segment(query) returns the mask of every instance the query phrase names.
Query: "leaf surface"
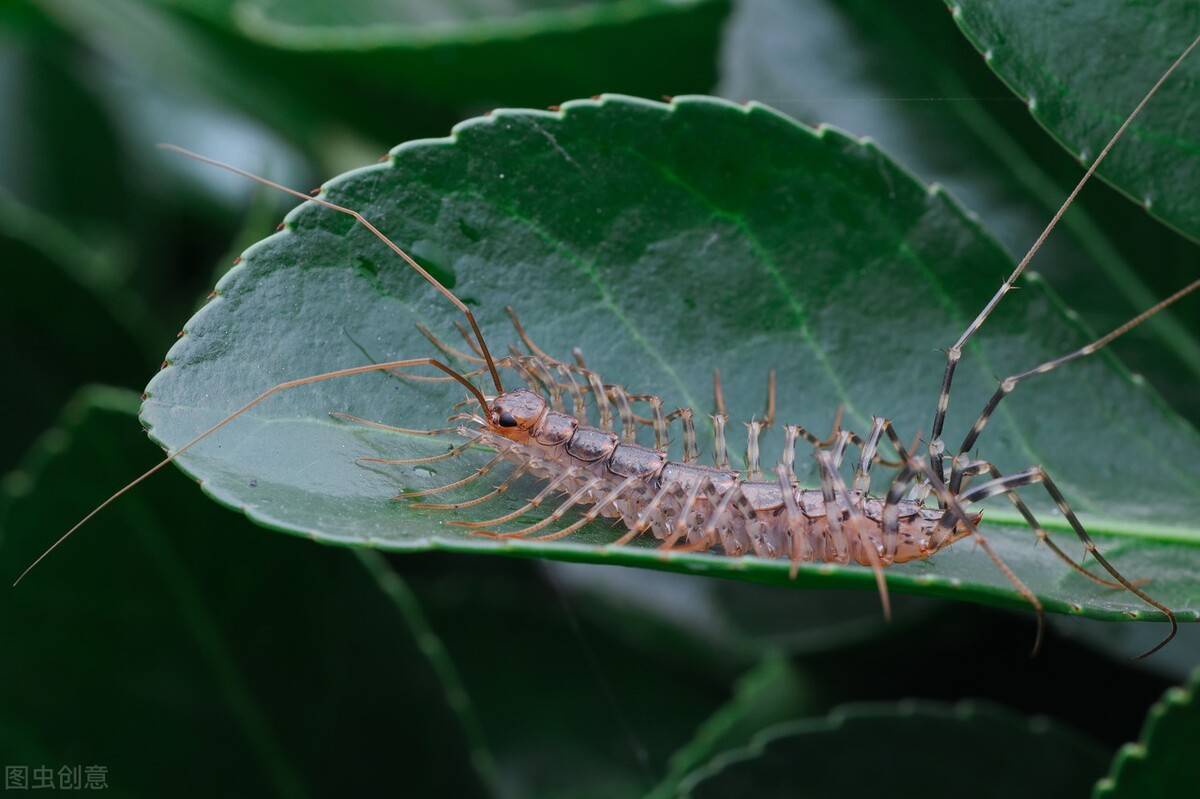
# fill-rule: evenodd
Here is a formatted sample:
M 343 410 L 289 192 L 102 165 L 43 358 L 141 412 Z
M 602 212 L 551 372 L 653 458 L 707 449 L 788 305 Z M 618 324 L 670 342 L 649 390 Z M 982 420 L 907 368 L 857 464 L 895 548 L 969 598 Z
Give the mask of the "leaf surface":
M 1195 756 L 1194 743 L 1200 736 L 1200 671 L 1194 671 L 1186 685 L 1170 688 L 1160 701 L 1151 707 L 1139 742 L 1125 745 L 1116 755 L 1109 775 L 1098 783 L 1093 794 L 1094 799 L 1113 799 L 1186 795 L 1194 790 L 1200 778 L 1200 765 Z
M 760 106 L 745 108 L 708 98 L 682 98 L 669 105 L 611 97 L 570 103 L 561 113 L 508 111 L 460 124 L 451 138 L 402 144 L 389 162 L 349 173 L 325 185 L 327 198 L 363 211 L 473 306 L 498 353 L 515 340 L 502 309 L 514 303 L 536 342 L 562 358 L 577 344 L 603 379 L 707 412 L 712 368 L 721 368 L 734 420 L 761 412 L 767 370 L 779 369 L 780 419 L 823 431 L 844 403 L 849 426 L 864 431 L 872 414 L 887 415 L 907 438 L 930 422 L 944 361 L 934 348 L 953 340 L 1012 265 L 999 245 L 943 192 L 924 186 L 872 146 L 832 129 L 811 130 Z M 445 452 L 447 443 L 368 429 L 329 418 L 333 410 L 406 427 L 442 427 L 462 388 L 375 374 L 300 388 L 273 398 L 180 459 L 211 495 L 271 527 L 336 543 L 409 551 L 436 548 L 636 565 L 795 585 L 870 585 L 868 570 L 824 564 L 805 565 L 793 582 L 784 562 L 659 552 L 649 546 L 605 547 L 617 534 L 601 525 L 558 543 L 479 540 L 448 524 L 447 513 L 415 510 L 391 496 L 460 479 L 488 458 L 485 452 L 427 465 L 365 468 L 359 456 L 404 458 Z M 453 342 L 454 309 L 351 220 L 310 204 L 290 214 L 286 230 L 255 245 L 217 287 L 219 296 L 188 322 L 163 371 L 151 382 L 142 415 L 156 441 L 175 448 L 272 384 L 330 369 L 428 354 L 434 349 L 414 326 L 420 321 Z M 1107 552 L 1131 578 L 1152 578 L 1156 595 L 1190 620 L 1200 608 L 1197 587 L 1200 436 L 1105 354 L 1029 382 L 1001 406 L 978 447 L 1006 473 L 1042 463 L 1054 476 Z M 1065 353 L 1088 340 L 1045 286 L 1032 280 L 1000 306 L 959 367 L 947 442 L 963 434 L 1001 377 Z M 1114 618 L 1153 618 L 1135 597 L 1091 585 L 1033 543 L 1033 537 L 1001 499 L 987 507 L 985 529 L 1009 564 L 1054 610 Z M 985 557 L 967 544 L 888 572 L 896 589 L 1021 606 L 1021 600 Z M 456 517 L 487 518 L 518 506 L 537 489 L 526 482 L 498 501 Z M 1060 519 L 1042 512 L 1062 543 L 1077 552 Z M 809 453 L 800 452 L 801 478 L 813 483 Z M 763 458 L 773 464 L 780 440 L 769 435 Z M 1049 505 L 1042 493 L 1026 494 L 1041 512 Z
M 865 797 L 892 795 L 954 798 L 959 796 L 1002 797 L 1018 794 L 1035 797 L 1081 795 L 1105 761 L 1104 749 L 1084 736 L 1040 718 L 1026 719 L 998 706 L 966 702 L 951 706 L 930 702 L 910 701 L 893 704 L 849 705 L 834 711 L 829 717 L 784 723 L 764 730 L 748 746 L 725 753 L 686 778 L 678 795 L 690 799 L 750 795 L 769 797 Z
M 293 55 L 296 67 L 332 70 L 347 84 L 373 88 L 380 99 L 387 90 L 442 106 L 492 104 L 498 102 L 544 105 L 604 91 L 622 91 L 650 96 L 708 89 L 715 80 L 715 58 L 720 27 L 729 10 L 729 0 L 631 0 L 567 2 L 563 0 L 474 0 L 452 3 L 381 3 L 359 0 L 332 5 L 320 2 L 277 2 L 273 0 L 175 0 L 164 5 L 177 7 L 267 54 Z
M 1085 170 L 1047 134 L 971 46 L 944 7 L 937 4 L 898 4 L 881 0 L 760 0 L 736 7 L 723 43 L 720 83 L 714 93 L 735 101 L 761 99 L 792 117 L 812 124 L 825 123 L 872 138 L 879 146 L 926 181 L 939 183 L 979 216 L 1015 259 L 1026 253 Z M 1128 199 L 1098 180 L 1091 180 L 1031 264 L 1095 330 L 1112 329 L 1193 279 L 1200 263 L 1200 247 L 1130 206 Z M 1183 417 L 1200 422 L 1200 315 L 1186 305 L 1160 315 L 1113 345 L 1115 353 L 1156 387 Z
M 977 0 L 947 0 L 961 29 L 998 75 L 1026 102 L 1036 119 L 1079 161 L 1088 165 L 1156 81 L 1200 33 L 1200 6 L 1190 0 L 1171 0 L 1151 4 L 1114 0 L 1081 3 L 1026 1 L 998 3 Z M 1200 201 L 1194 188 L 1200 183 L 1200 130 L 1195 123 L 1197 88 L 1200 84 L 1200 61 L 1194 52 L 1176 71 L 1138 117 L 1096 173 L 1161 220 L 1193 239 L 1200 239 Z

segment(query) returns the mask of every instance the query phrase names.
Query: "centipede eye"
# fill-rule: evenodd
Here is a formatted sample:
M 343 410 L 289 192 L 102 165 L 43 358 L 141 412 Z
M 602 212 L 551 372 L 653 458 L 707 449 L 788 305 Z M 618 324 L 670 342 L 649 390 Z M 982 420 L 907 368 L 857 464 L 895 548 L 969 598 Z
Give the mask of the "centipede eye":
M 517 421 L 513 415 L 507 411 L 501 411 L 498 416 L 498 422 L 501 427 L 510 428 L 515 427 L 518 425 Z

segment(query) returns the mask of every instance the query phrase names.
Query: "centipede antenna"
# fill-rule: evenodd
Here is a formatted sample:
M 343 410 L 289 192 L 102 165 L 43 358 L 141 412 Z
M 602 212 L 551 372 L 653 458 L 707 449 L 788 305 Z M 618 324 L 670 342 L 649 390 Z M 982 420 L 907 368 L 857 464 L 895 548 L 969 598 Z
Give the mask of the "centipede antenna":
M 1149 90 L 1105 145 L 1038 237 L 1009 276 L 955 343 L 947 352 L 947 364 L 943 379 L 931 432 L 930 443 L 933 471 L 938 474 L 943 474 L 943 454 L 941 448 L 941 438 L 955 369 L 962 353 L 962 349 L 973 334 L 980 328 L 1004 296 L 1009 292 L 1077 196 L 1134 120 L 1157 93 L 1168 78 L 1200 43 L 1200 34 L 1191 43 L 1173 62 Z
M 127 492 L 174 461 L 181 455 L 240 416 L 251 410 L 273 395 L 284 390 L 314 383 L 372 372 L 417 366 L 432 366 L 458 379 L 475 397 L 487 413 L 487 403 L 479 389 L 448 366 L 432 358 L 419 358 L 385 362 L 341 369 L 282 382 L 266 390 L 238 409 L 195 436 L 161 461 L 117 491 L 97 506 L 54 542 L 20 573 L 13 583 L 14 588 L 40 563 L 93 517 Z
M 318 196 L 312 196 L 227 163 L 197 153 L 174 144 L 160 143 L 158 147 L 206 164 L 220 168 L 295 197 L 304 201 L 309 201 L 330 209 L 350 216 L 386 245 L 424 279 L 454 305 L 466 318 L 477 340 L 498 393 L 503 393 L 503 389 L 499 374 L 473 313 L 456 295 L 440 283 L 412 257 L 359 212 L 353 209 L 333 203 Z

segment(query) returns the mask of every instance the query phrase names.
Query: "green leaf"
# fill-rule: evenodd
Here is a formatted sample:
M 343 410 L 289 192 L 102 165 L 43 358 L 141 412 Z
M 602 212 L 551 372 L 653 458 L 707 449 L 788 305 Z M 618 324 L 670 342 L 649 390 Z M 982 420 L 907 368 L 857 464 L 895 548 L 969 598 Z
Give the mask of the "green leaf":
M 707 90 L 715 82 L 716 54 L 721 25 L 729 10 L 729 0 L 597 0 L 565 3 L 560 0 L 474 0 L 465 3 L 381 4 L 367 0 L 355 0 L 333 6 L 319 2 L 277 2 L 273 0 L 174 0 L 168 3 L 259 48 L 269 56 L 290 56 L 297 67 L 335 72 L 345 84 L 385 97 L 397 93 L 441 106 L 515 103 L 542 106 L 576 96 L 614 90 L 647 96 Z
M 414 639 L 405 617 L 355 557 L 267 534 L 200 497 L 180 474 L 165 474 L 141 487 L 0 599 L 0 633 L 6 644 L 0 668 L 0 746 L 7 765 L 106 765 L 110 788 L 122 796 L 206 795 L 301 796 L 373 794 L 397 780 L 396 753 L 423 768 L 403 770 L 404 788 L 418 794 L 481 795 L 480 783 L 467 762 L 473 753 L 439 680 L 426 661 L 432 635 Z M 81 393 L 22 466 L 5 480 L 0 502 L 0 538 L 3 572 L 11 577 L 43 546 L 108 491 L 108 475 L 139 471 L 155 461 L 155 449 L 136 443 L 135 394 L 94 387 Z
M 893 704 L 848 705 L 823 718 L 780 724 L 761 733 L 748 747 L 724 754 L 686 778 L 678 795 L 694 799 L 751 795 L 767 797 L 803 796 L 813 799 L 828 797 L 914 796 L 958 798 L 966 795 L 982 797 L 1054 797 L 1082 795 L 1106 760 L 1104 749 L 1086 737 L 1041 718 L 1027 719 L 997 706 L 970 702 L 949 706 L 930 702 L 910 701 Z
M 1097 783 L 1093 795 L 1094 799 L 1108 799 L 1185 796 L 1193 792 L 1200 778 L 1200 766 L 1195 753 L 1195 743 L 1200 737 L 1200 670 L 1196 670 L 1186 685 L 1169 689 L 1160 701 L 1150 708 L 1139 742 L 1124 745 L 1114 759 L 1109 775 Z
M 674 796 L 683 778 L 721 752 L 743 746 L 760 731 L 770 726 L 802 715 L 810 699 L 808 695 L 810 691 L 803 678 L 786 659 L 778 656 L 769 656 L 737 682 L 733 697 L 698 728 L 692 740 L 673 755 L 664 779 L 647 798 Z
M 939 182 L 978 215 L 1015 258 L 1025 253 L 1084 172 L 1080 165 L 1050 138 L 980 57 L 940 4 L 898 4 L 884 0 L 761 0 L 736 7 L 723 45 L 721 82 L 714 93 L 737 102 L 761 98 L 794 118 L 812 123 L 825 123 L 868 137 L 927 182 Z M 1098 180 L 1088 183 L 1032 265 L 1094 329 L 1107 331 L 1194 279 L 1200 248 L 1144 214 L 1131 213 L 1127 199 Z M 1144 375 L 1184 418 L 1200 423 L 1200 317 L 1186 307 L 1159 315 L 1132 334 L 1114 342 L 1114 353 Z
M 728 698 L 729 682 L 724 675 L 713 675 L 696 662 L 682 666 L 671 651 L 640 651 L 584 613 L 584 604 L 542 577 L 539 563 L 443 555 L 435 560 L 442 568 L 430 568 L 425 556 L 406 578 L 458 672 L 463 690 L 470 698 L 482 735 L 499 766 L 502 796 L 565 798 L 640 796 L 651 789 L 665 771 L 669 758 Z M 630 609 L 612 609 L 613 626 L 652 627 Z
M 1171 0 L 1150 4 L 1108 0 L 1083 3 L 1028 1 L 995 3 L 966 0 L 947 0 L 962 31 L 995 71 L 1026 102 L 1036 119 L 1079 161 L 1089 165 L 1134 107 L 1200 32 L 1200 6 L 1191 0 Z M 1115 147 L 1097 173 L 1157 218 L 1193 239 L 1200 239 L 1200 201 L 1194 188 L 1200 180 L 1200 162 L 1193 156 L 1200 143 L 1194 117 L 1196 87 L 1200 77 L 1200 60 L 1193 55 L 1183 63 L 1128 130 L 1122 143 Z
M 871 413 L 889 416 L 907 438 L 930 422 L 944 360 L 934 349 L 954 339 L 1012 265 L 995 241 L 943 192 L 924 186 L 872 146 L 831 129 L 811 130 L 760 106 L 743 108 L 709 98 L 681 98 L 670 105 L 612 97 L 569 103 L 562 113 L 507 111 L 459 125 L 450 139 L 420 141 L 398 147 L 391 162 L 349 173 L 325 186 L 330 199 L 362 210 L 474 306 L 496 352 L 513 340 L 502 307 L 513 302 L 536 341 L 563 358 L 577 344 L 604 379 L 706 412 L 712 368 L 721 368 L 734 419 L 760 412 L 767 369 L 779 368 L 780 418 L 822 431 L 844 402 L 850 426 L 863 430 Z M 415 510 L 391 496 L 463 478 L 486 453 L 426 465 L 367 469 L 356 456 L 410 457 L 445 451 L 447 444 L 336 422 L 331 410 L 409 427 L 441 427 L 462 388 L 374 374 L 297 389 L 272 399 L 180 459 L 210 495 L 267 526 L 333 543 L 407 551 L 442 549 L 635 565 L 799 586 L 871 586 L 865 569 L 809 563 L 790 581 L 786 562 L 657 551 L 649 545 L 607 548 L 617 533 L 599 524 L 563 543 L 484 540 L 445 524 L 452 518 L 486 518 L 521 504 L 534 490 L 527 483 L 497 502 L 458 515 Z M 451 339 L 454 309 L 350 220 L 310 204 L 289 215 L 286 230 L 255 245 L 217 287 L 219 296 L 190 321 L 152 385 L 142 415 L 157 442 L 176 448 L 272 384 L 329 369 L 430 353 L 417 321 Z M 980 452 L 1008 472 L 1043 463 L 1084 516 L 1102 547 L 1131 578 L 1151 578 L 1154 593 L 1190 621 L 1200 608 L 1194 573 L 1200 561 L 1199 435 L 1103 354 L 1029 383 L 1004 403 L 979 443 Z M 964 433 L 1001 376 L 1064 354 L 1087 340 L 1044 284 L 1031 280 L 996 311 L 959 367 L 948 442 Z M 1156 618 L 1134 596 L 1092 585 L 1042 549 L 1002 499 L 988 507 L 984 527 L 1005 559 L 1053 610 L 1111 618 Z M 896 590 L 1024 606 L 1003 576 L 968 543 L 888 572 Z M 772 435 L 763 458 L 771 464 L 780 444 Z M 1035 490 L 1027 496 L 1042 512 L 1050 503 Z M 797 461 L 811 481 L 811 461 L 803 451 Z M 1047 524 L 1061 532 L 1062 520 L 1043 512 Z
M 809 655 L 839 651 L 887 636 L 906 638 L 939 607 L 939 603 L 918 597 L 893 597 L 891 621 L 882 616 L 878 597 L 872 593 L 849 593 L 840 590 L 792 592 L 779 592 L 774 586 L 727 580 L 697 580 L 686 574 L 661 574 L 649 582 L 643 572 L 624 569 L 599 569 L 587 564 L 547 563 L 550 576 L 575 598 L 580 614 L 648 654 L 672 658 L 682 668 L 704 668 L 733 677 L 772 654 Z M 630 617 L 639 619 L 640 624 L 630 624 Z

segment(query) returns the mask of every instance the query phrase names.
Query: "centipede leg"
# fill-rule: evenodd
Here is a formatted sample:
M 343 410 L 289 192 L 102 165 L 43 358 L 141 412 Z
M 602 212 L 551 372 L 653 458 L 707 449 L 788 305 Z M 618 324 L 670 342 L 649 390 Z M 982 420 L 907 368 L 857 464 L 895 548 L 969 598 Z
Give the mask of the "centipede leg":
M 871 431 L 861 449 L 861 455 L 854 479 L 854 489 L 864 497 L 869 491 L 870 487 L 870 471 L 877 454 L 878 446 L 886 423 L 884 419 L 877 417 L 873 417 Z
M 1174 612 L 1167 606 L 1151 597 L 1134 583 L 1123 576 L 1102 554 L 1068 503 L 1065 497 L 1051 479 L 1043 467 L 1036 466 L 1029 469 L 990 481 L 964 492 L 961 497 L 955 498 L 955 503 L 960 509 L 963 504 L 978 502 L 991 496 L 1012 491 L 1024 486 L 1041 483 L 1049 494 L 1091 556 L 1122 586 L 1148 604 L 1162 612 L 1167 618 L 1171 626 L 1171 631 L 1160 643 L 1137 657 L 1144 658 L 1158 651 L 1175 637 L 1178 629 L 1178 623 Z M 963 516 L 962 510 L 955 510 L 956 515 Z
M 827 540 L 833 549 L 832 558 L 828 552 L 823 560 L 844 563 L 849 562 L 849 550 L 843 531 L 841 520 L 841 508 L 839 504 L 833 478 L 836 473 L 828 459 L 828 454 L 817 448 L 813 454 L 819 465 L 821 474 L 820 479 L 826 520 Z
M 747 446 L 746 451 L 747 479 L 751 481 L 759 481 L 762 477 L 760 458 L 759 440 L 764 427 L 763 423 L 753 420 L 747 423 Z
M 807 535 L 807 520 L 797 504 L 791 480 L 791 471 L 781 462 L 775 469 L 784 501 L 785 517 L 789 538 L 789 578 L 794 580 L 798 572 L 800 563 L 811 559 L 811 547 Z
M 509 522 L 537 508 L 551 493 L 559 488 L 562 484 L 575 477 L 577 472 L 572 468 L 568 468 L 550 481 L 533 498 L 517 509 L 505 515 L 484 521 L 450 521 L 451 525 L 469 528 L 485 528 Z
M 1021 514 L 1040 542 L 1044 542 L 1050 550 L 1074 570 L 1096 583 L 1111 589 L 1123 589 L 1124 585 L 1100 577 L 1075 560 L 1057 545 L 1015 489 L 1003 492 Z M 971 464 L 973 469 L 980 468 L 988 472 L 995 481 L 1005 477 L 991 462 L 982 461 Z M 968 503 L 963 495 L 959 500 L 965 507 Z
M 621 419 L 622 427 L 621 437 L 624 442 L 631 443 L 636 442 L 636 422 L 628 394 L 622 386 L 611 385 L 604 388 L 612 393 Z
M 608 546 L 624 546 L 639 536 L 653 525 L 654 517 L 664 499 L 676 490 L 677 484 L 673 482 L 664 482 L 651 500 L 640 511 L 634 523 L 628 532 Z
M 609 493 L 596 503 L 579 519 L 565 528 L 550 534 L 538 537 L 533 540 L 544 541 L 550 541 L 559 540 L 570 535 L 593 521 L 610 505 L 621 498 L 627 490 L 641 479 L 636 475 L 628 477 Z
M 587 495 L 604 481 L 599 477 L 593 477 L 581 486 L 553 511 L 549 516 L 536 523 L 508 533 L 499 533 L 492 531 L 478 530 L 477 534 L 506 539 L 513 538 L 522 538 L 533 532 L 539 531 L 561 519 L 574 506 L 584 501 Z
M 424 336 L 440 351 L 449 357 L 481 365 L 485 363 L 483 358 L 462 351 L 452 347 L 440 340 L 430 329 L 420 322 L 416 322 L 416 326 L 419 332 Z
M 719 369 L 713 369 L 713 399 L 714 415 L 728 417 Z
M 975 523 L 966 512 L 959 498 L 949 491 L 933 467 L 918 457 L 908 456 L 906 461 L 912 471 L 924 474 L 943 507 L 955 515 L 968 530 L 978 545 L 989 557 L 1010 583 L 1034 608 L 1037 618 L 1037 630 L 1031 656 L 1035 656 L 1040 649 L 1045 627 L 1045 612 L 1042 603 L 1029 587 L 1018 577 L 979 531 Z M 1165 641 L 1150 652 L 1155 651 L 1163 645 Z M 979 487 L 984 489 L 992 483 Z
M 531 337 L 527 334 L 514 308 L 511 305 L 504 308 L 509 317 L 519 337 L 529 350 L 531 354 L 550 362 L 557 362 L 532 341 Z
M 434 495 L 451 491 L 469 484 L 486 475 L 504 460 L 505 453 L 501 452 L 489 461 L 462 479 L 437 487 L 408 492 L 397 495 L 394 499 L 399 500 Z
M 677 418 L 680 419 L 683 435 L 683 448 L 682 459 L 684 463 L 692 463 L 699 459 L 699 453 L 694 423 L 694 417 L 692 409 L 684 406 L 673 411 L 666 416 L 665 420 L 668 425 Z
M 506 479 L 482 496 L 469 500 L 453 503 L 414 503 L 409 506 L 415 509 L 432 510 L 458 510 L 476 506 L 492 499 L 506 492 L 516 480 L 528 472 L 528 465 L 523 465 L 513 471 Z
M 762 422 L 764 428 L 769 428 L 773 426 L 776 414 L 776 404 L 777 386 L 776 371 L 772 368 L 768 373 L 766 405 Z
M 686 496 L 685 501 L 676 517 L 670 533 L 663 541 L 659 548 L 663 550 L 669 550 L 688 530 L 688 519 L 692 514 L 696 501 L 702 492 L 706 492 L 711 483 L 711 478 L 704 477 L 694 483 Z
M 392 459 L 373 457 L 360 457 L 355 460 L 361 463 L 375 463 L 385 465 L 406 465 L 432 463 L 450 459 L 460 456 L 463 452 L 480 441 L 483 436 L 475 436 L 465 442 L 452 448 L 447 452 L 432 456 L 402 459 Z
M 716 413 L 710 417 L 713 425 L 714 435 L 713 465 L 719 468 L 729 468 L 729 461 L 725 433 L 725 428 L 727 421 L 727 416 L 721 413 Z
M 875 578 L 885 619 L 891 621 L 891 609 L 889 593 L 881 559 L 875 544 L 865 532 L 868 526 L 862 514 L 853 502 L 848 502 L 849 514 L 848 521 L 860 551 L 866 555 Z M 828 483 L 835 497 L 839 493 L 848 498 L 849 493 L 840 475 L 834 465 L 832 454 L 819 450 L 815 453 L 822 470 L 823 491 Z M 840 517 L 841 511 L 836 502 L 831 503 L 828 498 L 829 492 L 825 491 L 826 520 L 835 515 Z
M 362 426 L 400 434 L 418 436 L 437 436 L 457 433 L 458 427 L 442 428 L 428 430 L 404 428 L 390 425 L 356 416 L 347 413 L 333 411 L 328 414 L 334 418 Z

